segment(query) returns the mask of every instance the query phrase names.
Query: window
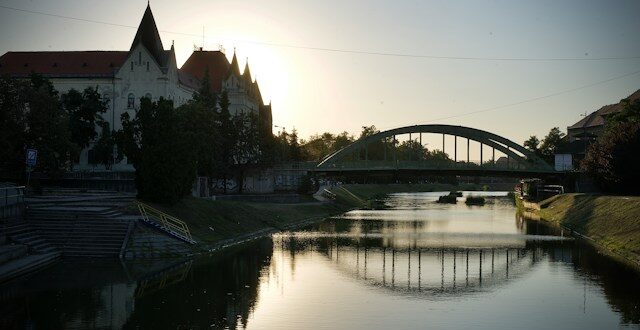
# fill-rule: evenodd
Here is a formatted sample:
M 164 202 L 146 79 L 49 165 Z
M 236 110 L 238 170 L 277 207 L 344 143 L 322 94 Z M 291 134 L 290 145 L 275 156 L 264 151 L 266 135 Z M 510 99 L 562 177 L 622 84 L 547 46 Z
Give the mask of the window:
M 131 64 L 131 71 L 135 70 L 134 69 L 134 65 L 133 61 L 129 64 Z
M 150 67 L 149 62 L 148 60 L 146 63 L 146 70 L 149 71 Z
M 152 100 L 152 94 L 148 93 L 146 93 L 145 96 L 145 98 L 149 98 L 147 99 Z
M 102 97 L 103 102 L 104 101 L 108 108 L 110 100 L 109 93 L 104 93 Z
M 142 63 L 141 51 L 140 53 L 139 51 L 139 62 L 138 60 L 140 66 Z
M 127 108 L 129 109 L 133 109 L 135 104 L 135 97 L 133 93 L 131 93 L 128 95 Z

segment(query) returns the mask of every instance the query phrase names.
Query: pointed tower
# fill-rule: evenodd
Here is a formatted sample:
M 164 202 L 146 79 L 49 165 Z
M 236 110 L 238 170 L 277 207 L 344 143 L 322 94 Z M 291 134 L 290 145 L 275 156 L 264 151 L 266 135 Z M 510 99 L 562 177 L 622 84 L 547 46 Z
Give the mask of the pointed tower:
M 243 74 L 244 79 L 249 83 L 247 84 L 251 84 L 252 81 L 251 76 L 250 70 L 248 62 L 248 60 L 247 58 Z
M 227 77 L 232 74 L 237 75 L 235 76 L 239 78 L 243 76 L 241 74 L 240 72 L 239 65 L 235 51 L 234 49 L 234 53 L 230 67 L 229 73 L 228 73 Z
M 165 53 L 153 15 L 149 4 L 148 4 L 131 46 L 130 51 L 133 51 L 135 47 L 141 44 L 148 50 L 161 67 L 165 66 L 166 58 Z

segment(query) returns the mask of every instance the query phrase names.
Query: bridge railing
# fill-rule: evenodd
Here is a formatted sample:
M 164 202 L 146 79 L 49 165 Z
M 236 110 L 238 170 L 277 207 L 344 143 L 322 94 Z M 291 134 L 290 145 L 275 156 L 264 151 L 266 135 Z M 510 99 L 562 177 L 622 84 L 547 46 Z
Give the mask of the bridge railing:
M 361 169 L 372 170 L 417 169 L 452 170 L 458 169 L 465 170 L 512 170 L 549 170 L 534 164 L 524 164 L 514 161 L 510 163 L 502 162 L 498 162 L 494 163 L 490 161 L 481 163 L 479 162 L 459 162 L 440 160 L 427 160 L 407 161 L 403 160 L 395 161 L 362 160 L 358 161 L 338 162 L 322 168 L 326 170 L 357 170 Z

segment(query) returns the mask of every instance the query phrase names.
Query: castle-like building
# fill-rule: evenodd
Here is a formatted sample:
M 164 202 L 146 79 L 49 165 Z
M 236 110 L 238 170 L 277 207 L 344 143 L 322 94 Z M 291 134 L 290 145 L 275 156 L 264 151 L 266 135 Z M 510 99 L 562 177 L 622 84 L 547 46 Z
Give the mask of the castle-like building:
M 26 78 L 34 72 L 49 78 L 57 92 L 64 93 L 72 89 L 81 91 L 88 87 L 97 88 L 103 99 L 108 101 L 108 109 L 103 118 L 113 129 L 118 130 L 122 127 L 120 118 L 123 113 L 128 113 L 133 118 L 143 96 L 157 101 L 161 97 L 173 101 L 176 107 L 186 103 L 200 87 L 202 78 L 208 71 L 211 90 L 217 94 L 226 91 L 229 96 L 231 114 L 245 114 L 252 112 L 259 115 L 262 125 L 272 131 L 271 105 L 264 105 L 257 82 L 252 80 L 248 64 L 241 74 L 235 52 L 230 64 L 223 52 L 198 50 L 194 52 L 181 68 L 177 67 L 174 46 L 167 50 L 163 46 L 150 6 L 148 4 L 129 51 L 66 51 L 8 52 L 0 57 L 0 75 L 8 75 L 15 78 Z M 93 162 L 91 146 L 81 152 L 79 162 L 73 167 L 77 170 L 104 170 L 103 166 Z M 132 171 L 133 167 L 125 161 L 113 165 L 112 171 Z

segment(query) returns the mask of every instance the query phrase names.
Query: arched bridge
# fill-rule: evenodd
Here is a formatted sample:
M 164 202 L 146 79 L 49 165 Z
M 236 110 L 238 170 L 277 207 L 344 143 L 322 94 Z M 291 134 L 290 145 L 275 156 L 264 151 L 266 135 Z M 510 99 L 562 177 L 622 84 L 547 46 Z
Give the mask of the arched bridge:
M 434 173 L 447 173 L 469 175 L 486 174 L 501 175 L 553 174 L 557 172 L 546 162 L 524 147 L 508 139 L 490 132 L 469 127 L 433 124 L 408 126 L 384 131 L 362 138 L 334 153 L 328 156 L 315 167 L 314 172 L 327 173 L 385 172 Z M 422 138 L 423 133 L 442 134 L 442 152 L 424 152 Z M 453 143 L 448 145 L 451 155 L 444 153 L 446 145 L 446 136 L 453 136 Z M 466 157 L 459 157 L 459 143 L 466 144 Z M 401 145 L 398 139 L 400 135 L 409 135 Z M 474 158 L 479 154 L 479 159 L 471 160 L 471 152 L 475 148 Z M 503 156 L 496 160 L 496 151 Z

